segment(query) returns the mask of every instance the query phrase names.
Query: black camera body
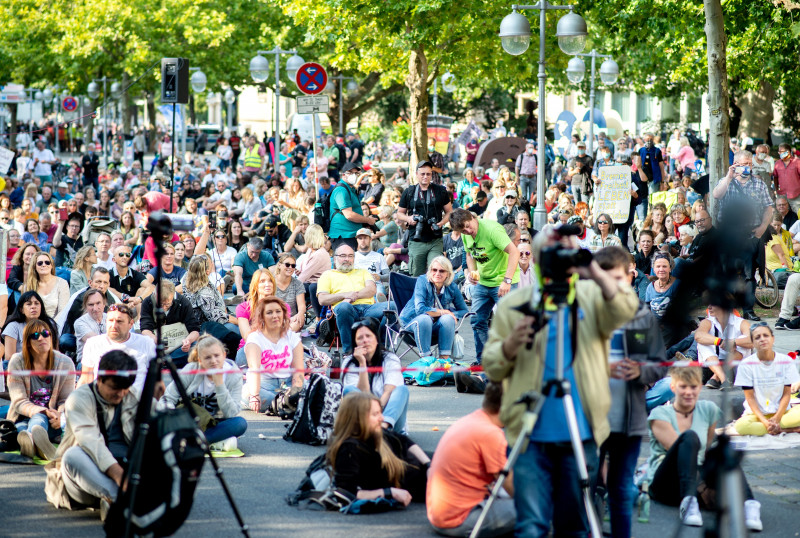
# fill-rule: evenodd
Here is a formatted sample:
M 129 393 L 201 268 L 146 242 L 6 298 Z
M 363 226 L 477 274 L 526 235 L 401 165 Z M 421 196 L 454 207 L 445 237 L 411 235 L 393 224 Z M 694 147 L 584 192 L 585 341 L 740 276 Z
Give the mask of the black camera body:
M 441 226 L 438 225 L 437 220 L 433 217 L 426 219 L 420 214 L 412 214 L 412 219 L 416 222 L 414 235 L 413 238 L 415 240 L 421 240 L 425 224 L 430 225 L 432 231 L 436 232 L 441 230 Z
M 560 244 L 542 249 L 540 257 L 541 261 L 540 265 L 544 277 L 559 281 L 563 281 L 569 279 L 568 269 L 576 267 L 586 267 L 591 263 L 593 256 L 589 250 L 580 248 L 576 249 L 569 249 Z

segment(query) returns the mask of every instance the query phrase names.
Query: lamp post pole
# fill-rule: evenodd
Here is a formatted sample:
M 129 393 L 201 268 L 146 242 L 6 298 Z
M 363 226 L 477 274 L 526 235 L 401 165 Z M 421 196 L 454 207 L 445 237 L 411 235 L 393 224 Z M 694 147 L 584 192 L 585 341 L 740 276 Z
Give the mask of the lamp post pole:
M 355 80 L 354 77 L 349 77 L 339 74 L 340 75 L 328 77 L 330 80 L 339 80 L 339 104 L 338 111 L 339 133 L 343 135 L 344 134 L 343 115 L 343 82 L 346 80 Z
M 578 56 L 585 56 L 591 58 L 590 79 L 589 110 L 589 117 L 590 123 L 589 127 L 588 154 L 594 159 L 594 136 L 593 132 L 594 126 L 595 92 L 596 60 L 598 57 L 611 58 L 611 55 L 600 54 L 594 49 L 588 53 L 582 54 L 578 54 Z
M 567 76 L 571 83 L 579 83 L 583 80 L 585 71 L 585 63 L 579 57 L 591 57 L 590 78 L 589 109 L 589 118 L 588 155 L 594 158 L 594 133 L 595 86 L 596 68 L 596 58 L 607 58 L 600 67 L 600 74 L 601 82 L 607 85 L 612 85 L 616 83 L 619 73 L 619 68 L 617 64 L 610 55 L 600 54 L 594 49 L 588 53 L 576 54 L 567 67 Z
M 570 13 L 561 18 L 558 23 L 557 33 L 560 48 L 569 55 L 582 51 L 587 33 L 585 21 L 578 15 L 573 13 L 574 5 L 552 5 L 546 0 L 540 0 L 536 5 L 512 5 L 512 13 L 501 22 L 500 35 L 505 51 L 513 55 L 523 54 L 528 48 L 531 34 L 530 25 L 526 18 L 517 12 L 521 10 L 539 10 L 539 56 L 538 65 L 539 101 L 537 167 L 537 194 L 533 220 L 535 229 L 542 229 L 546 223 L 547 217 L 544 204 L 544 193 L 546 188 L 544 160 L 546 141 L 545 130 L 546 108 L 546 63 L 545 44 L 546 14 L 548 10 L 569 10 Z
M 116 79 L 109 79 L 106 75 L 101 78 L 92 80 L 87 92 L 90 98 L 95 99 L 99 96 L 99 88 L 95 85 L 99 82 L 103 82 L 103 101 L 102 105 L 103 113 L 103 135 L 102 139 L 103 149 L 103 163 L 104 167 L 108 167 L 108 139 L 107 141 L 108 135 L 108 114 L 107 107 L 108 95 L 107 84 L 109 80 L 112 82 L 117 82 Z M 88 143 L 94 143 L 91 139 Z
M 277 46 L 271 50 L 261 50 L 257 51 L 257 55 L 267 54 L 271 54 L 275 56 L 274 67 L 275 83 L 274 90 L 275 94 L 274 119 L 274 135 L 273 162 L 277 171 L 277 155 L 280 150 L 279 129 L 279 118 L 280 114 L 279 110 L 280 98 L 280 55 L 285 54 L 297 55 L 297 50 L 284 50 Z

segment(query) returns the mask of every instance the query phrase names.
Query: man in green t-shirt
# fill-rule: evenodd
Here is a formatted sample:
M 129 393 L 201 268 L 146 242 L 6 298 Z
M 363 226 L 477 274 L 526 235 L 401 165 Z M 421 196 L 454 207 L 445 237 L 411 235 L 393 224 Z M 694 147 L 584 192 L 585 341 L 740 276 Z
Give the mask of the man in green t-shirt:
M 484 345 L 488 338 L 489 316 L 495 304 L 512 289 L 517 287 L 519 280 L 519 251 L 510 239 L 503 226 L 493 221 L 476 219 L 470 212 L 464 209 L 455 209 L 450 216 L 450 223 L 453 230 L 460 232 L 466 253 L 468 271 L 466 273 L 468 283 L 472 285 L 472 311 L 476 313 L 471 319 L 477 355 L 477 363 L 480 364 Z
M 330 223 L 329 236 L 332 242 L 332 248 L 336 250 L 340 244 L 348 244 L 355 252 L 358 248 L 356 237 L 356 232 L 366 226 L 371 228 L 377 220 L 373 217 L 368 215 L 364 216 L 354 185 L 362 168 L 354 163 L 346 163 L 342 170 L 342 180 L 331 193 L 330 202 Z

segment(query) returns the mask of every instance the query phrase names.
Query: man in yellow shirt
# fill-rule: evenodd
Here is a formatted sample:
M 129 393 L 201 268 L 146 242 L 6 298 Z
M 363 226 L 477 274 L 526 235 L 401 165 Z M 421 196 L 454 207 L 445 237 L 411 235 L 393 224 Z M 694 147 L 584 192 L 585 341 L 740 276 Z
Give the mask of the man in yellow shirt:
M 344 355 L 353 353 L 352 328 L 353 324 L 367 317 L 381 320 L 386 310 L 394 309 L 394 305 L 389 302 L 375 303 L 376 286 L 371 274 L 365 269 L 354 269 L 355 252 L 349 245 L 343 244 L 336 249 L 334 256 L 335 269 L 326 271 L 321 275 L 317 285 L 317 296 L 320 304 L 324 306 L 332 306 L 340 336 Z

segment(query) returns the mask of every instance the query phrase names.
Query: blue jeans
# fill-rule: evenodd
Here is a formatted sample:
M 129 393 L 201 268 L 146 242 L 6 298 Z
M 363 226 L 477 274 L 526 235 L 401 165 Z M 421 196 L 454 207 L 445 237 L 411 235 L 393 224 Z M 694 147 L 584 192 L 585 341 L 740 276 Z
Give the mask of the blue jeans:
M 276 395 L 280 390 L 282 385 L 291 386 L 291 377 L 281 378 L 264 378 L 265 374 L 261 374 L 261 382 L 258 395 L 261 401 L 260 412 L 265 412 L 269 407 Z M 246 381 L 242 391 L 242 409 L 246 410 L 250 409 L 249 404 L 250 400 L 249 385 Z
M 546 443 L 530 442 L 526 451 L 520 454 L 513 468 L 514 497 L 517 513 L 516 538 L 541 537 L 548 537 L 552 520 L 555 536 L 587 537 L 589 533 L 589 525 L 580 484 L 580 478 L 570 443 Z M 586 456 L 589 479 L 596 476 L 597 462 L 596 444 L 592 440 L 582 442 Z
M 631 538 L 631 521 L 634 501 L 638 492 L 633 482 L 634 475 L 641 444 L 641 436 L 630 436 L 620 433 L 612 433 L 602 446 L 601 453 L 607 453 L 609 457 L 609 462 L 606 482 L 607 486 L 612 534 L 613 538 Z
M 23 418 L 15 423 L 16 428 L 18 432 L 27 431 L 31 431 L 34 426 L 40 426 L 48 432 L 48 436 L 51 442 L 54 442 L 62 433 L 60 428 L 53 428 L 50 424 L 47 415 L 43 413 L 36 413 L 33 417 L 27 418 Z
M 448 315 L 441 316 L 435 320 L 427 314 L 421 314 L 413 319 L 405 328 L 406 330 L 413 331 L 417 345 L 422 356 L 431 355 L 431 346 L 434 336 L 438 338 L 439 356 L 450 356 L 455 335 L 456 323 L 452 316 Z
M 392 425 L 392 429 L 400 433 L 406 433 L 406 427 L 409 398 L 409 390 L 405 385 L 395 386 L 383 411 L 383 417 L 384 421 Z M 356 385 L 348 385 L 343 388 L 343 397 L 352 392 L 361 392 Z
M 472 307 L 472 311 L 477 314 L 471 318 L 471 324 L 473 329 L 476 352 L 476 363 L 481 364 L 482 352 L 485 344 L 488 339 L 489 320 L 493 307 L 499 300 L 498 293 L 499 287 L 487 287 L 481 284 L 477 284 L 471 288 Z M 511 290 L 517 289 L 518 284 L 511 284 Z
M 341 302 L 333 308 L 341 340 L 341 345 L 345 354 L 353 352 L 352 333 L 351 327 L 354 323 L 367 317 L 375 318 L 381 322 L 384 315 L 384 311 L 390 309 L 394 309 L 394 302 L 383 302 L 370 305 L 366 304 L 361 304 L 355 305 L 345 302 Z
M 222 420 L 215 426 L 208 427 L 205 432 L 205 436 L 208 443 L 211 444 L 219 442 L 232 437 L 239 437 L 243 435 L 247 429 L 247 421 L 241 417 L 237 416 Z
M 310 298 L 310 303 L 314 312 L 315 317 L 319 318 L 322 310 L 321 306 L 316 295 L 317 283 L 304 283 L 304 287 L 306 291 Z
M 671 379 L 668 377 L 657 381 L 646 393 L 646 405 L 648 414 L 653 408 L 660 406 L 671 400 L 675 396 L 671 389 Z
M 59 348 L 62 353 L 65 353 L 70 351 L 74 352 L 77 351 L 76 341 L 76 337 L 74 334 L 64 333 L 60 335 L 59 342 Z

